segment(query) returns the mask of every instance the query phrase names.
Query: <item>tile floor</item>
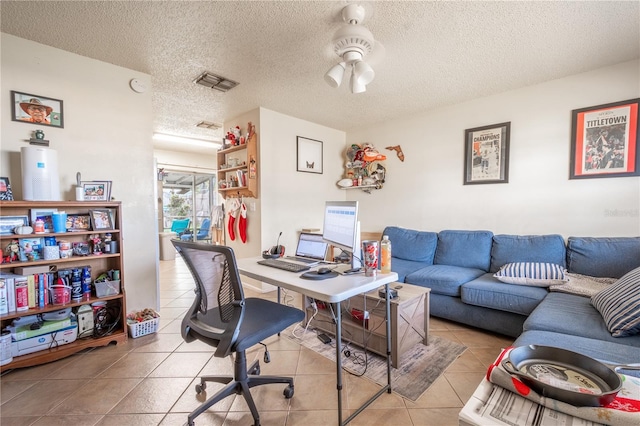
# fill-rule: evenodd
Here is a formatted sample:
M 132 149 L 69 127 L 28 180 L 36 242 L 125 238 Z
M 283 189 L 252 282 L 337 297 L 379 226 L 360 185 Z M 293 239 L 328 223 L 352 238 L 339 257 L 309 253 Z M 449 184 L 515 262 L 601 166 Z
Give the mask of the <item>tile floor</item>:
M 161 320 L 159 333 L 128 340 L 126 344 L 97 348 L 49 364 L 3 373 L 0 382 L 0 423 L 5 426 L 99 425 L 103 426 L 142 425 L 185 425 L 187 413 L 199 405 L 194 388 L 200 374 L 227 374 L 233 371 L 230 359 L 213 358 L 211 349 L 199 342 L 184 343 L 178 331 L 183 313 L 190 306 L 193 296 L 191 276 L 179 256 L 175 261 L 160 261 L 161 299 Z M 388 425 L 399 426 L 458 425 L 457 413 L 472 394 L 490 364 L 504 347 L 512 344 L 512 339 L 437 319 L 431 318 L 431 334 L 462 342 L 468 349 L 415 403 L 393 394 L 385 394 L 352 421 L 352 425 Z M 282 396 L 284 385 L 268 385 L 252 389 L 260 412 L 262 426 L 330 425 L 337 422 L 337 403 L 335 381 L 335 364 L 285 337 L 273 337 L 268 342 L 272 361 L 268 364 L 261 363 L 262 374 L 294 375 L 295 379 L 295 395 L 289 401 Z M 252 418 L 242 396 L 231 396 L 195 419 L 197 425 L 252 425 Z M 343 403 L 345 417 L 378 389 L 371 381 L 346 374 Z M 248 358 L 263 357 L 262 347 L 257 346 Z M 210 383 L 207 390 L 212 393 L 221 385 Z M 255 296 L 259 295 L 248 289 L 246 295 Z M 262 296 L 275 299 L 275 292 Z

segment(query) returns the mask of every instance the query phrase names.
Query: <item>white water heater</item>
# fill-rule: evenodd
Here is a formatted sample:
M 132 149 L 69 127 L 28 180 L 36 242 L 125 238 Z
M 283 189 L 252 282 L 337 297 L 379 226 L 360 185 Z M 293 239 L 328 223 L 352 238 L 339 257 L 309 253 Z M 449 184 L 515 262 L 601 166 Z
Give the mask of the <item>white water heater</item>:
M 21 147 L 22 182 L 23 184 L 23 199 L 27 201 L 57 201 L 61 200 L 60 192 L 58 166 L 57 153 L 55 150 L 38 146 Z

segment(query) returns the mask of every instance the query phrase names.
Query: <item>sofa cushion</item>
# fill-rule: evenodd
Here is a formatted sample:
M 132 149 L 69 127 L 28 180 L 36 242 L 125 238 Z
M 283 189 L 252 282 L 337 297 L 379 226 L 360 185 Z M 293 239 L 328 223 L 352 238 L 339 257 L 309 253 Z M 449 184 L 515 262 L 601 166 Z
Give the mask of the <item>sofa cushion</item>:
M 569 272 L 598 277 L 608 277 L 619 278 L 640 265 L 640 237 L 615 237 L 611 238 L 603 237 L 569 237 L 567 243 L 567 267 Z
M 629 272 L 608 288 L 603 290 L 591 297 L 591 303 L 600 313 L 613 337 L 621 337 L 633 335 L 640 332 L 640 267 Z
M 418 270 L 430 265 L 429 263 L 412 261 L 398 258 L 392 258 L 391 267 L 392 271 L 398 273 L 398 282 L 405 282 L 406 276 Z
M 388 235 L 392 245 L 392 257 L 402 259 L 419 262 L 425 262 L 432 265 L 434 257 L 437 243 L 437 233 L 433 232 L 418 231 L 397 227 L 389 226 L 384 229 L 383 235 Z
M 511 285 L 500 282 L 490 273 L 486 273 L 476 279 L 464 284 L 461 288 L 461 298 L 464 303 L 471 305 L 478 306 L 510 312 L 523 315 L 529 315 L 544 298 L 548 293 L 546 289 L 537 287 L 529 286 Z
M 486 272 L 478 269 L 466 268 L 448 265 L 431 265 L 418 270 L 406 276 L 405 282 L 412 284 L 430 288 L 433 293 L 459 297 L 461 285 L 478 277 Z
M 553 284 L 562 284 L 566 282 L 565 270 L 562 266 L 549 263 L 537 262 L 517 262 L 504 265 L 493 276 L 504 283 L 525 285 L 543 287 L 548 287 Z
M 498 235 L 494 235 L 491 253 L 491 265 L 490 272 L 497 272 L 501 266 L 508 263 L 517 262 L 546 262 L 560 265 L 566 267 L 565 258 L 566 251 L 563 237 L 557 234 L 545 235 L 511 235 L 502 234 Z
M 612 336 L 599 312 L 591 305 L 590 298 L 571 294 L 551 292 L 528 317 L 523 326 L 524 331 L 535 330 L 550 331 L 568 335 L 573 335 L 595 339 L 602 341 L 605 345 L 610 342 L 615 342 L 640 347 L 640 335 L 618 338 Z
M 434 262 L 434 264 L 439 264 L 457 266 L 480 269 L 486 272 L 489 270 L 490 262 L 490 257 L 493 233 L 489 231 L 473 231 L 451 230 L 443 230 L 438 233 L 438 239 Z

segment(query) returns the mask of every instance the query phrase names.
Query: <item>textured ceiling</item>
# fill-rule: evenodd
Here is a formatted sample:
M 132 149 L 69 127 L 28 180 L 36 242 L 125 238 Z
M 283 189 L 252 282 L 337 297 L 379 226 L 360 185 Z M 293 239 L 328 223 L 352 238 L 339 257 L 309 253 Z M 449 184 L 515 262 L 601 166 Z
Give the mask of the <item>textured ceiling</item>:
M 351 94 L 345 85 L 333 90 L 323 80 L 324 73 L 337 62 L 331 47 L 331 38 L 342 22 L 339 14 L 347 1 L 61 1 L 0 1 L 1 31 L 102 61 L 152 75 L 154 131 L 205 138 L 222 137 L 223 130 L 196 129 L 195 124 L 202 120 L 220 123 L 259 106 L 341 130 L 345 130 L 542 82 L 640 57 L 640 1 L 461 2 L 404 1 L 360 2 L 368 10 L 364 24 L 385 47 L 386 57 L 374 66 L 377 75 L 364 94 Z M 193 84 L 193 79 L 206 70 L 237 81 L 240 85 L 226 94 Z

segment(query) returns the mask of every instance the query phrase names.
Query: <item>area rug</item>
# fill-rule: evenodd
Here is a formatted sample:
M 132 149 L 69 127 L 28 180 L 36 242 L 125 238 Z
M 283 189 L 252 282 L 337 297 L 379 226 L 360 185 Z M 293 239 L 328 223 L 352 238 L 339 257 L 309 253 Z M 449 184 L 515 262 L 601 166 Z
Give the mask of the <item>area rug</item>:
M 392 381 L 392 391 L 415 402 L 455 360 L 466 350 L 466 346 L 438 336 L 429 336 L 429 346 L 416 344 L 402 356 L 400 366 L 392 369 L 391 375 Z M 341 356 L 343 368 L 357 375 L 362 375 L 364 370 L 364 377 L 383 385 L 387 383 L 387 366 L 385 358 L 371 352 L 367 352 L 367 366 L 365 371 L 364 360 L 364 351 L 358 346 L 351 344 L 347 347 L 351 353 L 350 357 Z M 310 329 L 304 334 L 299 329 L 295 335 L 302 335 L 301 339 L 293 336 L 290 329 L 283 334 L 293 340 L 335 362 L 335 339 L 329 344 L 324 344 L 318 339 L 315 331 Z M 343 344 L 347 343 L 343 339 Z

